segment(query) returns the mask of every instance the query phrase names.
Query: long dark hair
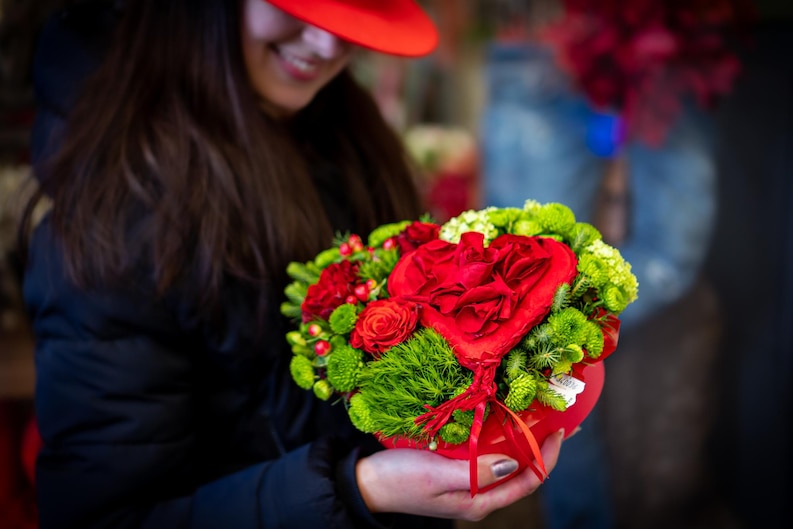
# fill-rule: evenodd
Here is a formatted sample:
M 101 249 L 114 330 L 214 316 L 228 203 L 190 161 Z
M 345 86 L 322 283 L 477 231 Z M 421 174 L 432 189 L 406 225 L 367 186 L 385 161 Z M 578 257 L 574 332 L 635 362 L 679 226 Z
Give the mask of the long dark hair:
M 60 146 L 41 170 L 41 194 L 52 198 L 52 228 L 62 242 L 67 272 L 79 284 L 117 279 L 139 264 L 143 255 L 160 292 L 186 279 L 209 300 L 217 300 L 225 277 L 261 286 L 279 284 L 288 260 L 307 260 L 331 243 L 333 232 L 314 187 L 307 161 L 315 156 L 335 166 L 357 226 L 364 231 L 384 222 L 414 217 L 420 210 L 409 166 L 398 137 L 384 121 L 373 99 L 344 71 L 317 95 L 310 105 L 289 121 L 277 120 L 262 112 L 243 65 L 240 37 L 240 0 L 129 0 L 115 40 L 98 72 L 90 79 L 72 113 Z

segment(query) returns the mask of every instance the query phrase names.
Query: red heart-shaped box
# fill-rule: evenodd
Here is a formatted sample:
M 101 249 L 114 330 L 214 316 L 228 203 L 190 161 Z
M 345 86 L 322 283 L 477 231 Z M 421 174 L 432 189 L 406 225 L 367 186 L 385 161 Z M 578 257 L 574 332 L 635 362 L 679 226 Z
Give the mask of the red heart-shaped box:
M 577 397 L 575 403 L 562 412 L 553 410 L 541 405 L 537 407 L 517 414 L 526 424 L 540 446 L 548 435 L 563 428 L 566 436 L 572 435 L 579 424 L 587 417 L 594 407 L 602 391 L 604 380 L 604 367 L 602 361 L 592 364 L 577 364 L 573 371 L 573 376 L 585 382 L 585 388 Z M 491 413 L 484 423 L 479 438 L 476 455 L 495 453 L 504 454 L 518 461 L 521 469 L 529 465 L 524 453 L 531 453 L 528 442 L 519 428 L 509 421 L 503 422 L 503 416 Z M 454 445 L 439 441 L 436 452 L 449 458 L 466 460 L 470 458 L 469 442 Z M 401 437 L 380 438 L 380 442 L 387 448 L 414 448 L 427 449 L 427 445 Z M 524 446 L 518 448 L 505 436 L 505 428 L 513 428 L 512 438 Z

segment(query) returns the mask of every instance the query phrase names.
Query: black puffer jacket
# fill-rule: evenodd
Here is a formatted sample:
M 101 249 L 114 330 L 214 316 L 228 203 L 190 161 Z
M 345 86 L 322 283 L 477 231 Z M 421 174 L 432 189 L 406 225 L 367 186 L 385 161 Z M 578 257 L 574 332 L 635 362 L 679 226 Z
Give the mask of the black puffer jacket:
M 374 517 L 366 510 L 355 482 L 354 465 L 360 455 L 376 448 L 372 438 L 354 431 L 342 407 L 322 402 L 293 383 L 287 366 L 292 355 L 283 339 L 286 323 L 278 314 L 278 293 L 274 291 L 270 319 L 274 323 L 258 336 L 252 309 L 252 292 L 230 280 L 224 294 L 225 316 L 208 324 L 198 317 L 191 296 L 175 291 L 164 298 L 157 297 L 145 273 L 118 287 L 82 290 L 65 278 L 59 247 L 46 217 L 33 234 L 24 282 L 24 295 L 36 335 L 36 407 L 44 446 L 36 465 L 41 529 L 96 528 L 339 528 L 364 526 L 449 527 L 449 522 L 398 516 Z M 99 63 L 98 46 L 114 18 L 95 15 L 88 27 L 80 14 L 58 15 L 44 32 L 36 66 L 37 91 L 41 104 L 34 140 L 39 157 L 71 104 L 81 79 Z M 330 216 L 337 217 L 347 209 L 332 194 L 333 182 L 319 178 Z M 335 218 L 338 228 L 346 227 L 348 219 Z

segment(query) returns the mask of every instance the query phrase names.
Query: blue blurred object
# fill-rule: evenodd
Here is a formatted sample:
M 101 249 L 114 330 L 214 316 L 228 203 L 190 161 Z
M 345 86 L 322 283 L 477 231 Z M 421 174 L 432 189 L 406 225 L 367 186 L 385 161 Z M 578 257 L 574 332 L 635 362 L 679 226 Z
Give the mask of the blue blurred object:
M 587 124 L 586 144 L 591 152 L 597 156 L 605 158 L 610 158 L 618 154 L 624 141 L 624 130 L 623 123 L 618 114 L 593 110 L 589 116 Z

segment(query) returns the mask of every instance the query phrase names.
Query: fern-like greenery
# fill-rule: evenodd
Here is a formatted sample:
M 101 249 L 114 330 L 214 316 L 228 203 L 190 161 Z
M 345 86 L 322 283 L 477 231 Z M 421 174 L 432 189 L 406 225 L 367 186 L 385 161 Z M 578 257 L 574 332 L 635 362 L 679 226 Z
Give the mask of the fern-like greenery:
M 404 435 L 417 439 L 424 436 L 422 426 L 415 424 L 415 418 L 427 412 L 425 405 L 437 406 L 464 390 L 472 381 L 472 373 L 460 365 L 447 341 L 432 329 L 421 329 L 409 339 L 391 348 L 376 361 L 367 363 L 358 376 L 359 391 L 351 402 L 351 414 L 366 418 L 363 422 L 375 431 L 387 436 Z

